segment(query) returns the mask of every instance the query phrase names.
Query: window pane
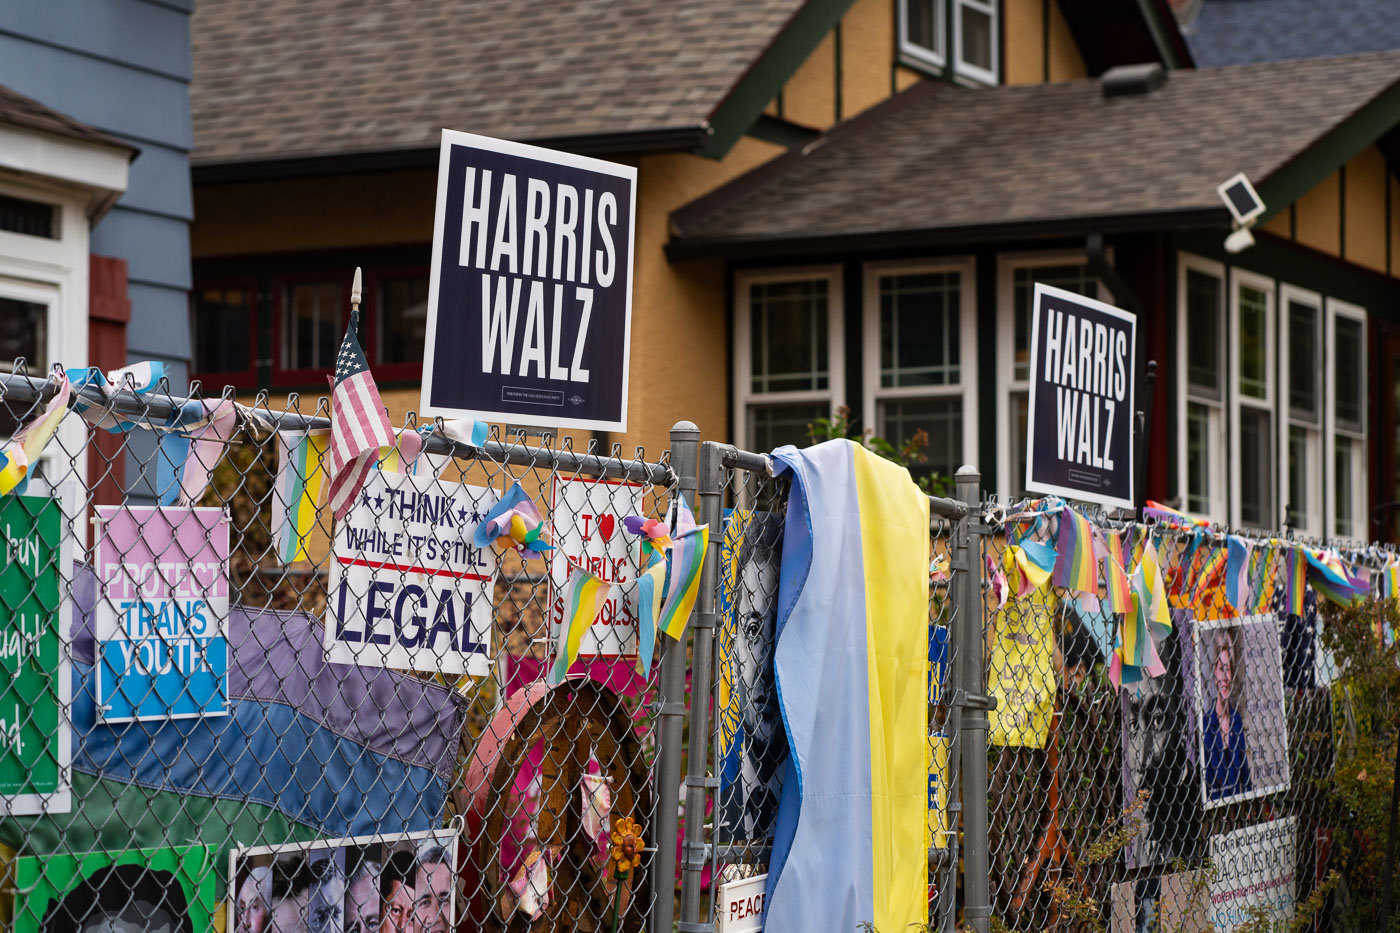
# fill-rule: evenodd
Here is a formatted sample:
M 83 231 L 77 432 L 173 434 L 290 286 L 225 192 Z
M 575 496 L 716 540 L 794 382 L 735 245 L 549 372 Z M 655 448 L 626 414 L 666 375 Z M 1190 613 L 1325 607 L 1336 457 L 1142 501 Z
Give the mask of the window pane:
M 880 277 L 881 321 L 881 386 L 956 385 L 960 380 L 959 355 L 959 276 L 955 273 Z
M 1353 479 L 1353 462 L 1354 452 L 1352 442 L 1349 438 L 1338 437 L 1335 444 L 1334 463 L 1335 525 L 1335 535 L 1345 537 L 1356 537 L 1353 517 L 1355 506 L 1354 500 L 1355 494 Z
M 345 320 L 342 316 L 342 298 L 339 282 L 300 283 L 289 286 L 286 291 L 286 324 L 283 366 L 289 369 L 332 369 L 334 358 L 345 329 Z
M 33 236 L 54 239 L 59 239 L 55 221 L 59 210 L 53 205 L 8 196 L 0 194 L 0 230 Z
M 0 366 L 9 370 L 17 359 L 24 358 L 29 375 L 42 376 L 47 372 L 47 308 L 46 304 L 0 297 Z
M 910 43 L 941 56 L 943 47 L 942 38 L 943 17 L 940 0 L 905 0 L 907 38 Z
M 810 446 L 808 428 L 820 418 L 830 415 L 830 405 L 825 402 L 805 402 L 776 405 L 754 405 L 749 407 L 749 449 L 760 452 L 766 452 L 790 443 L 800 448 Z
M 1360 322 L 1339 317 L 1335 319 L 1336 389 L 1336 415 L 1339 425 L 1359 431 L 1363 429 L 1363 386 L 1364 368 L 1362 327 Z
M 1318 308 L 1304 303 L 1290 300 L 1288 309 L 1289 369 L 1289 401 L 1291 417 L 1316 423 L 1318 412 L 1319 359 L 1318 354 Z
M 1273 465 L 1271 430 L 1272 412 L 1243 406 L 1240 411 L 1241 522 L 1245 525 L 1258 528 L 1270 528 L 1274 527 L 1273 493 L 1272 489 Z
M 1221 309 L 1222 287 L 1220 278 L 1188 268 L 1186 276 L 1187 375 L 1193 394 L 1216 399 L 1221 398 L 1222 370 Z
M 1239 390 L 1241 394 L 1256 398 L 1267 398 L 1267 293 L 1247 286 L 1240 286 L 1239 293 Z
M 963 462 L 962 441 L 963 424 L 961 397 L 948 398 L 885 400 L 878 403 L 877 420 L 879 435 L 897 447 L 914 438 L 919 430 L 927 434 L 927 444 L 919 450 L 926 460 L 909 468 L 914 477 L 936 474 L 951 478 Z
M 749 291 L 752 322 L 752 391 L 756 393 L 827 389 L 829 377 L 827 363 L 828 285 L 825 279 L 807 281 L 754 284 Z
M 1310 512 L 1314 505 L 1311 500 L 1312 479 L 1311 475 L 1312 459 L 1309 455 L 1311 431 L 1297 426 L 1289 426 L 1288 458 L 1289 470 L 1288 498 L 1285 504 L 1288 509 L 1288 520 L 1295 526 L 1306 530 Z
M 992 15 L 988 12 L 960 3 L 959 8 L 959 22 L 958 26 L 961 44 L 961 61 L 984 71 L 992 71 L 994 31 Z
M 384 279 L 380 285 L 376 359 L 381 363 L 419 363 L 423 362 L 428 295 L 428 279 L 425 275 Z
M 1210 484 L 1212 460 L 1211 443 L 1211 409 L 1203 404 L 1189 403 L 1187 409 L 1187 510 L 1192 513 L 1209 514 L 1212 508 Z
M 1063 266 L 1024 267 L 1016 269 L 1013 276 L 1013 307 L 1014 355 L 1013 380 L 1024 381 L 1029 378 L 1030 334 L 1031 307 L 1035 283 L 1042 283 L 1092 297 L 1097 296 L 1097 282 L 1085 265 L 1061 265 Z
M 1028 394 L 1024 392 L 1012 392 L 1009 401 L 1010 427 L 1011 435 L 1009 440 L 1011 455 L 1010 462 L 1012 473 L 1009 479 L 1010 494 L 1014 497 L 1024 495 L 1027 464 L 1026 446 L 1028 423 Z
M 245 371 L 252 368 L 250 341 L 251 325 L 251 295 L 247 290 L 239 288 L 207 288 L 197 290 L 193 296 L 194 308 L 195 369 L 198 373 L 221 373 Z

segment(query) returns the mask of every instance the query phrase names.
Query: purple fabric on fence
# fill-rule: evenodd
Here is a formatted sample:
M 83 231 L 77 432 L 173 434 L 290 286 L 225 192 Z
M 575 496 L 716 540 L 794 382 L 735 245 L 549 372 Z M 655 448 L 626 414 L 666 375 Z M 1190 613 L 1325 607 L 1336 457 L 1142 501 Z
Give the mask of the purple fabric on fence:
M 254 612 L 235 606 L 230 611 L 228 634 L 231 652 L 229 675 L 230 700 L 249 699 L 286 704 L 344 738 L 406 763 L 427 768 L 450 780 L 455 764 L 457 738 L 465 720 L 465 700 L 448 688 L 384 669 L 327 663 L 324 659 L 321 625 L 306 613 L 269 610 Z M 97 596 L 96 575 L 88 565 L 76 565 L 74 584 L 73 652 L 75 661 L 94 664 L 93 614 Z M 441 721 L 450 716 L 448 729 Z

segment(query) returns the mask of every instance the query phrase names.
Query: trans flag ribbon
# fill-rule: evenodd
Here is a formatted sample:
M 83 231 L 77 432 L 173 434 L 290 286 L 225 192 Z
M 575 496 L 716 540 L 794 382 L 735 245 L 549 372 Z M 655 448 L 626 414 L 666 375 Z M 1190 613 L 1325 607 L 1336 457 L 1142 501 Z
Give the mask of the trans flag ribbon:
M 611 585 L 579 567 L 573 567 L 561 595 L 564 607 L 564 615 L 555 646 L 555 662 L 549 673 L 548 682 L 552 686 L 563 682 L 569 668 L 578 657 L 582 638 L 600 614 L 608 597 Z
M 926 723 L 928 699 L 929 501 L 902 468 L 843 438 L 801 450 L 787 445 L 774 451 L 775 474 L 792 478 L 782 546 L 773 660 L 781 717 L 790 750 L 773 837 L 766 892 L 766 929 L 788 931 L 854 930 L 864 923 L 889 932 L 928 923 L 927 852 L 931 841 L 926 784 L 932 758 Z
M 38 459 L 58 428 L 65 414 L 71 394 L 71 386 L 67 375 L 59 371 L 52 376 L 59 382 L 58 391 L 46 406 L 44 411 L 15 435 L 9 447 L 0 453 L 0 495 L 21 495 L 26 491 L 31 467 Z
M 1250 545 L 1243 539 L 1235 535 L 1228 535 L 1226 543 L 1227 562 L 1225 573 L 1226 597 L 1228 603 L 1242 614 L 1248 611 L 1248 572 L 1250 564 Z

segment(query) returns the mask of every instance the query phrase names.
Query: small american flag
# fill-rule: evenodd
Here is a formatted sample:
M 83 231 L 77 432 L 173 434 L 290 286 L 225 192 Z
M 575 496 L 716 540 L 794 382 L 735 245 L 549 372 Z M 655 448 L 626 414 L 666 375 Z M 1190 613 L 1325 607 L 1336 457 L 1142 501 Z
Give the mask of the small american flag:
M 350 323 L 338 353 L 332 388 L 331 420 L 332 424 L 331 442 L 328 452 L 329 503 L 335 518 L 340 519 L 348 512 L 379 456 L 381 447 L 394 447 L 395 436 L 357 337 L 358 320 L 359 272 L 357 268 Z

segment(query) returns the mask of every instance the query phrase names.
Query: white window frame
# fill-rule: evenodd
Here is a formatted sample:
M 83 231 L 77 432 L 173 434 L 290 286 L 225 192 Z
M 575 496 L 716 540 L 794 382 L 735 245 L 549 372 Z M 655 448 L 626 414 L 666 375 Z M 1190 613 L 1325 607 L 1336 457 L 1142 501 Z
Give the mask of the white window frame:
M 1326 301 L 1325 360 L 1324 462 L 1327 466 L 1325 485 L 1325 527 L 1329 539 L 1364 543 L 1369 538 L 1368 437 L 1368 342 L 1366 310 L 1362 307 L 1329 297 Z M 1338 427 L 1336 413 L 1336 322 L 1339 317 L 1351 320 L 1360 325 L 1361 341 L 1360 363 L 1361 405 L 1360 432 Z M 1336 534 L 1337 504 L 1335 500 L 1335 459 L 1336 443 L 1339 435 L 1347 438 L 1355 447 L 1352 463 L 1354 497 L 1352 520 L 1353 534 L 1348 538 L 1341 538 Z
M 898 33 L 899 51 L 901 55 L 920 63 L 939 69 L 945 68 L 947 61 L 948 28 L 947 5 L 951 0 L 933 0 L 935 21 L 938 25 L 939 49 L 930 49 L 909 39 L 908 22 L 908 5 L 911 0 L 898 0 L 897 5 Z
M 1001 29 L 998 0 L 952 0 L 952 28 L 954 51 L 954 71 L 956 75 L 976 82 L 993 86 L 998 84 Z M 987 15 L 990 19 L 990 69 L 983 69 L 964 61 L 961 10 L 964 6 Z
M 1224 355 L 1229 355 L 1225 340 L 1229 313 L 1229 283 L 1224 264 L 1192 254 L 1178 251 L 1177 274 L 1177 384 L 1181 387 L 1177 395 L 1177 420 L 1178 426 L 1177 475 L 1178 497 L 1183 509 L 1189 510 L 1188 410 L 1191 402 L 1215 408 L 1215 415 L 1211 418 L 1212 431 L 1207 494 L 1212 505 L 1201 517 L 1218 522 L 1226 521 L 1228 496 L 1226 463 L 1228 458 L 1229 441 L 1227 412 L 1230 398 L 1227 374 L 1221 373 L 1221 397 L 1215 400 L 1190 398 L 1187 358 L 1187 289 L 1188 271 L 1194 271 L 1212 277 L 1220 283 L 1221 303 L 1218 312 L 1217 333 L 1222 345 Z
M 1011 394 L 1029 391 L 1029 380 L 1014 380 L 1014 341 L 1015 337 L 1014 306 L 1015 272 L 1020 269 L 1068 265 L 1086 265 L 1089 259 L 1083 250 L 1060 250 L 998 254 L 997 259 L 997 309 L 996 372 L 998 389 L 995 402 L 997 441 L 997 491 L 1002 501 L 1008 501 L 1012 487 L 1009 412 Z M 1111 303 L 1111 298 L 1105 285 L 1099 280 L 1095 298 Z M 1107 260 L 1112 263 L 1112 253 L 1108 250 Z
M 1232 266 L 1229 279 L 1228 381 L 1226 388 L 1229 405 L 1230 437 L 1234 444 L 1229 455 L 1236 465 L 1230 472 L 1230 524 L 1234 527 L 1245 527 L 1241 517 L 1243 466 L 1238 460 L 1242 408 L 1248 408 L 1267 411 L 1273 422 L 1273 450 L 1278 451 L 1279 424 L 1278 385 L 1276 360 L 1278 307 L 1276 283 L 1273 279 Z M 1265 326 L 1265 398 L 1244 397 L 1239 388 L 1241 340 L 1240 336 L 1239 295 L 1242 286 L 1257 290 L 1266 295 Z M 1274 531 L 1280 523 L 1279 504 L 1281 497 L 1276 464 L 1273 472 L 1272 503 L 1273 521 L 1263 531 Z
M 845 402 L 844 299 L 842 269 L 840 265 L 774 268 L 737 271 L 734 276 L 735 306 L 733 371 L 733 418 L 735 443 L 742 448 L 748 445 L 749 405 L 826 401 L 830 413 Z M 813 280 L 824 279 L 828 282 L 828 388 L 824 390 L 807 390 L 761 393 L 752 392 L 751 302 L 750 287 L 755 284 Z
M 961 257 L 955 259 L 879 262 L 866 263 L 863 270 L 863 401 L 862 424 L 879 432 L 878 402 L 891 399 L 960 398 L 962 402 L 963 429 L 962 433 L 963 457 L 966 462 L 976 462 L 978 439 L 976 305 L 976 266 L 973 257 Z M 959 382 L 955 385 L 941 385 L 881 387 L 881 330 L 880 279 L 885 276 L 930 274 L 957 273 L 959 277 Z M 887 438 L 896 445 L 906 438 Z
M 46 367 L 60 362 L 66 369 L 88 365 L 89 228 L 85 196 L 67 187 L 25 177 L 0 180 L 0 194 L 56 205 L 55 238 L 38 237 L 0 230 L 0 296 L 47 305 Z M 66 417 L 41 458 L 44 472 L 57 483 L 70 478 L 86 484 L 86 429 L 79 418 Z M 28 375 L 37 378 L 46 376 L 30 361 Z
M 1291 430 L 1295 425 L 1291 405 L 1291 340 L 1289 315 L 1291 303 L 1300 303 L 1312 307 L 1317 313 L 1318 356 L 1323 356 L 1326 344 L 1322 339 L 1322 331 L 1326 318 L 1323 298 L 1319 293 L 1281 282 L 1278 292 L 1276 315 L 1278 323 L 1278 472 L 1278 518 L 1280 525 L 1287 516 L 1284 510 L 1290 503 L 1291 468 L 1289 459 Z M 1296 426 L 1313 433 L 1314 439 L 1309 445 L 1308 454 L 1314 473 L 1309 485 L 1308 509 L 1298 512 L 1296 530 L 1307 536 L 1322 536 L 1326 479 L 1330 471 L 1324 458 L 1325 400 L 1330 394 L 1325 382 L 1320 378 L 1317 389 L 1319 408 L 1317 423 L 1297 422 Z

